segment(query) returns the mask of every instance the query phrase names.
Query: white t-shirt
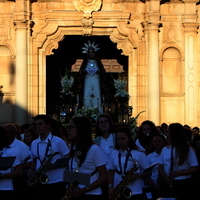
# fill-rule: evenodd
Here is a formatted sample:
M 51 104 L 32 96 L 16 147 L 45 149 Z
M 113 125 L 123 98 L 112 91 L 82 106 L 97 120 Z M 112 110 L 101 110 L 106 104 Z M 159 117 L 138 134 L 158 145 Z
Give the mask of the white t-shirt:
M 104 156 L 106 163 L 106 167 L 108 170 L 109 159 L 110 161 L 110 156 L 112 152 L 115 148 L 115 138 L 114 140 L 115 135 L 114 134 L 110 134 L 108 138 L 106 139 L 101 136 L 99 137 L 101 137 L 99 145 L 102 149 L 104 154 Z
M 21 161 L 19 159 L 19 155 L 15 150 L 15 149 L 11 147 L 9 148 L 5 148 L 3 149 L 3 153 L 1 157 L 9 157 L 16 156 L 16 158 L 12 166 L 13 167 L 17 166 L 17 165 L 21 164 Z M 13 186 L 12 178 L 6 178 L 4 179 L 0 179 L 0 190 L 4 191 L 7 190 L 12 190 L 14 189 Z M 0 173 L 5 174 L 12 172 L 13 168 L 10 168 L 6 170 L 1 170 Z
M 22 162 L 28 157 L 30 157 L 31 153 L 30 155 L 30 151 L 27 145 L 23 142 L 15 138 L 15 139 L 10 146 L 17 154 L 18 155 L 18 159 Z M 28 162 L 32 161 L 31 157 L 27 162 Z
M 64 140 L 56 136 L 53 136 L 50 132 L 49 134 L 45 141 L 41 141 L 40 137 L 33 141 L 31 145 L 31 152 L 32 158 L 37 158 L 36 165 L 36 170 L 40 169 L 41 163 L 44 160 L 45 156 L 51 155 L 51 154 L 56 152 L 60 153 L 56 155 L 52 158 L 51 163 L 55 163 L 56 160 L 68 154 L 69 152 L 69 150 Z M 48 170 L 44 173 L 48 176 L 48 180 L 47 184 L 49 184 L 63 181 L 63 172 L 65 168 L 58 168 L 56 169 Z
M 176 151 L 174 147 L 173 151 L 174 163 L 173 171 L 180 171 L 186 169 L 187 169 L 194 166 L 198 166 L 198 162 L 193 148 L 190 147 L 187 160 L 181 165 L 178 165 L 178 157 L 176 157 Z M 167 146 L 163 148 L 160 157 L 159 164 L 162 164 L 164 166 L 164 170 L 167 175 L 169 175 L 171 162 L 171 151 L 172 147 L 171 146 Z M 189 178 L 192 176 L 190 175 L 185 175 L 183 176 L 178 176 L 173 179 L 177 180 L 181 180 L 184 179 Z
M 155 150 L 154 152 L 151 153 L 147 156 L 150 163 L 150 165 L 154 164 L 159 162 L 160 158 L 160 154 L 157 154 Z M 159 164 L 155 165 L 152 171 L 151 178 L 154 183 L 154 184 L 158 185 L 157 178 L 158 180 L 158 173 L 159 175 L 158 170 L 158 165 Z
M 93 144 L 88 151 L 84 162 L 83 163 L 80 167 L 78 171 L 82 173 L 91 174 L 97 169 L 95 168 L 103 165 L 105 165 L 105 160 L 102 151 L 98 145 L 94 144 Z M 71 171 L 75 171 L 77 167 L 77 157 L 75 156 L 69 160 L 69 166 Z M 98 195 L 102 194 L 101 188 L 99 187 L 86 193 L 87 194 Z M 97 180 L 99 177 L 99 173 L 97 172 L 92 175 L 90 180 L 90 184 Z M 79 185 L 80 189 L 81 188 L 85 187 L 85 185 Z
M 134 166 L 134 160 L 138 163 L 139 167 L 137 171 L 134 173 L 140 173 L 150 165 L 148 161 L 147 157 L 144 153 L 137 150 L 132 150 L 131 152 L 131 156 L 128 157 L 127 165 L 126 170 L 125 169 L 126 164 L 126 160 L 128 152 L 129 151 L 125 151 L 121 153 L 121 156 L 119 156 L 120 150 L 114 150 L 111 155 L 109 165 L 109 169 L 114 170 L 118 170 L 120 173 L 120 163 L 121 163 L 122 175 L 119 174 L 115 172 L 114 177 L 114 187 L 115 187 L 119 184 L 122 179 L 122 177 L 123 173 L 128 171 Z M 132 195 L 141 194 L 142 194 L 142 188 L 144 185 L 143 179 L 139 178 L 134 181 L 134 182 L 129 184 L 128 187 L 129 188 L 132 190 Z

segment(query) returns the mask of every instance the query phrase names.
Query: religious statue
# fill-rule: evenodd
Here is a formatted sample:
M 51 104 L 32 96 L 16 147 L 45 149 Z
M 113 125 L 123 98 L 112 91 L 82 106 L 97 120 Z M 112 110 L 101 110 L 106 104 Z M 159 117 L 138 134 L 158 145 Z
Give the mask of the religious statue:
M 86 54 L 86 58 L 83 61 L 79 71 L 79 74 L 82 80 L 81 79 L 82 93 L 82 99 L 83 103 L 82 104 L 83 108 L 87 109 L 90 108 L 98 108 L 99 112 L 103 114 L 103 109 L 102 105 L 104 100 L 103 96 L 102 98 L 103 92 L 102 94 L 103 88 L 102 84 L 103 80 L 103 73 L 105 76 L 105 70 L 101 61 L 98 57 L 96 53 L 97 50 L 99 50 L 98 45 L 99 44 L 95 45 L 95 43 L 90 43 L 90 40 L 87 45 L 85 42 L 85 47 L 81 48 L 84 50 L 82 52 Z
M 114 84 L 114 80 L 110 73 L 106 73 L 105 69 L 97 53 L 97 51 L 101 48 L 98 48 L 98 44 L 95 44 L 95 42 L 91 42 L 89 41 L 88 43 L 84 43 L 84 47 L 82 47 L 82 53 L 84 53 L 85 57 L 82 62 L 80 68 L 79 72 L 75 75 L 75 78 L 72 90 L 74 94 L 77 94 L 77 104 L 78 109 L 88 110 L 89 109 L 98 109 L 99 113 L 100 114 L 105 112 L 105 103 L 110 103 L 114 101 L 115 102 L 116 101 L 114 97 L 115 91 Z

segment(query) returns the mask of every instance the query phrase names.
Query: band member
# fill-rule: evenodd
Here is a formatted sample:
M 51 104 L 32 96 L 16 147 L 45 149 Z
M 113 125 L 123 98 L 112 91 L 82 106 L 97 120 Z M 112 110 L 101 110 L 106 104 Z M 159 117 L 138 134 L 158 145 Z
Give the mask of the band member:
M 129 198 L 133 200 L 145 200 L 146 196 L 143 193 L 142 189 L 144 185 L 143 179 L 146 175 L 141 171 L 148 167 L 149 163 L 147 157 L 143 152 L 139 151 L 132 138 L 131 133 L 128 127 L 120 127 L 117 132 L 116 142 L 116 149 L 112 153 L 110 158 L 108 175 L 109 181 L 109 193 L 110 199 L 117 199 L 115 198 L 124 199 Z
M 77 187 L 73 188 L 69 194 L 73 199 L 80 200 L 103 200 L 102 194 L 101 187 L 107 180 L 107 175 L 106 171 L 105 162 L 102 151 L 99 146 L 93 143 L 92 136 L 92 128 L 90 120 L 87 117 L 78 116 L 71 118 L 73 119 L 69 122 L 68 133 L 68 137 L 72 142 L 70 153 L 69 168 L 72 171 L 77 171 L 81 173 L 91 174 L 90 182 L 91 183 L 87 186 L 79 184 Z M 71 198 L 64 195 L 63 200 Z M 66 192 L 70 189 L 70 186 Z
M 23 171 L 29 169 L 32 163 L 32 158 L 31 160 L 30 152 L 26 144 L 17 138 L 18 134 L 19 136 L 18 125 L 10 123 L 9 123 L 4 126 L 4 127 L 7 137 L 9 141 L 9 148 L 10 148 L 19 156 L 17 156 L 21 163 L 21 166 Z M 15 193 L 15 197 L 22 200 L 26 200 L 27 198 L 27 177 L 23 175 L 19 176 L 21 177 L 16 177 L 12 180 Z
M 164 197 L 174 197 L 180 200 L 184 200 L 191 199 L 191 174 L 192 174 L 198 171 L 198 164 L 196 156 L 194 150 L 188 143 L 184 132 L 184 128 L 181 124 L 177 123 L 173 123 L 169 125 L 169 133 L 170 145 L 163 148 L 160 156 L 159 165 L 158 169 L 161 176 L 161 182 L 159 185 L 159 190 L 160 194 Z
M 17 199 L 15 193 L 14 194 L 13 178 L 20 177 L 22 174 L 22 169 L 19 155 L 12 146 L 10 148 L 10 143 L 5 130 L 3 127 L 0 127 L 0 156 L 1 158 L 8 157 L 14 157 L 13 164 L 7 168 L 3 167 L 6 165 L 1 162 L 6 162 L 2 160 L 1 159 L 0 172 L 0 199 L 3 200 L 13 200 Z
M 54 168 L 53 165 L 57 159 L 67 156 L 69 152 L 69 150 L 64 140 L 59 137 L 52 135 L 50 131 L 50 125 L 51 119 L 46 115 L 38 115 L 34 118 L 36 127 L 36 131 L 39 136 L 37 139 L 32 142 L 31 147 L 31 152 L 33 159 L 33 163 L 29 172 L 30 181 L 29 182 L 33 187 L 33 191 L 34 199 L 41 200 L 60 200 L 64 194 L 66 186 L 66 184 L 63 180 L 63 174 L 64 168 Z

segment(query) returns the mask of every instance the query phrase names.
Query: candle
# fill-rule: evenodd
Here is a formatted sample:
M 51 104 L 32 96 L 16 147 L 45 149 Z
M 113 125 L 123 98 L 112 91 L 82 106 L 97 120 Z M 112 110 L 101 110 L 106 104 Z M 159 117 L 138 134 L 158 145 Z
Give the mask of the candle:
M 77 105 L 79 105 L 79 95 L 77 93 Z

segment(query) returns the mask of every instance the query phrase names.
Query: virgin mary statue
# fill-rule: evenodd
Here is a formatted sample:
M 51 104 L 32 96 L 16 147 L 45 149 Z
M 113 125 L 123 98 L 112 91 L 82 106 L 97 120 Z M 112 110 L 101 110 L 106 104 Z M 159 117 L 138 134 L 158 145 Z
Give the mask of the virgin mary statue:
M 102 106 L 104 98 L 102 97 L 103 95 L 103 86 L 102 84 L 105 76 L 105 70 L 102 63 L 95 52 L 100 49 L 96 46 L 98 46 L 98 44 L 88 42 L 88 44 L 85 43 L 85 47 L 82 47 L 83 51 L 81 52 L 87 55 L 85 59 L 83 61 L 79 71 L 79 74 L 81 78 L 82 98 L 83 104 L 82 104 L 85 109 L 92 108 L 98 108 L 99 112 L 103 114 L 103 108 Z

